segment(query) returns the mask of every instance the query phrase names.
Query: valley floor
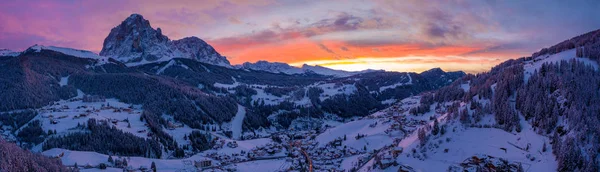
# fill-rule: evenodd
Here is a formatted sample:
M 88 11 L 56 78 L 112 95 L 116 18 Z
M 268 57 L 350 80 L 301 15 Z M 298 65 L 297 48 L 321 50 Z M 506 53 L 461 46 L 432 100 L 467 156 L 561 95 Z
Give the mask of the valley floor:
M 410 115 L 407 110 L 418 105 L 419 96 L 405 99 L 389 108 L 361 118 L 355 118 L 345 122 L 327 121 L 323 124 L 336 124 L 320 131 L 297 131 L 293 130 L 263 133 L 271 136 L 256 139 L 240 140 L 245 110 L 244 106 L 238 105 L 238 112 L 232 121 L 225 128 L 232 131 L 232 138 L 223 135 L 222 131 L 210 132 L 219 142 L 214 148 L 180 159 L 169 157 L 158 159 L 138 157 L 113 157 L 118 159 L 125 158 L 132 169 L 148 169 L 153 161 L 159 171 L 193 171 L 198 169 L 194 163 L 202 161 L 211 161 L 212 165 L 203 169 L 222 171 L 234 169 L 238 171 L 301 171 L 311 163 L 316 171 L 332 170 L 387 171 L 396 171 L 400 168 L 418 171 L 445 171 L 452 167 L 456 167 L 473 157 L 490 156 L 507 160 L 511 163 L 521 164 L 525 171 L 556 171 L 557 164 L 549 144 L 544 152 L 542 146 L 548 143 L 548 138 L 537 134 L 528 123 L 522 120 L 523 131 L 519 133 L 511 133 L 495 128 L 466 127 L 455 120 L 447 120 L 447 114 L 432 107 L 430 112 L 419 115 Z M 89 118 L 114 120 L 114 127 L 142 138 L 147 138 L 146 133 L 149 129 L 139 120 L 140 106 L 121 103 L 113 99 L 107 99 L 105 103 L 85 103 L 78 99 L 74 101 L 62 101 L 41 109 L 42 113 L 33 119 L 42 121 L 44 130 L 56 130 L 59 135 L 78 131 L 76 127 L 78 123 L 83 123 Z M 60 157 L 64 165 L 72 166 L 76 163 L 85 171 L 97 171 L 97 166 L 102 163 L 108 164 L 108 155 L 92 152 L 67 150 L 58 148 L 42 151 L 43 156 Z M 419 128 L 430 128 L 434 123 L 432 119 L 437 119 L 445 128 L 445 134 L 430 135 L 426 144 L 421 144 L 418 134 Z M 164 130 L 174 137 L 180 145 L 188 145 L 189 141 L 183 139 L 184 134 L 194 130 L 184 125 Z M 480 124 L 492 124 L 494 119 L 489 116 L 484 118 Z M 394 162 L 398 164 L 383 168 L 381 162 Z M 396 156 L 392 156 L 393 152 L 399 149 L 403 152 Z M 109 166 L 106 171 L 123 171 Z M 283 142 L 276 142 L 271 137 L 279 137 Z M 34 147 L 34 150 L 41 151 L 41 144 Z

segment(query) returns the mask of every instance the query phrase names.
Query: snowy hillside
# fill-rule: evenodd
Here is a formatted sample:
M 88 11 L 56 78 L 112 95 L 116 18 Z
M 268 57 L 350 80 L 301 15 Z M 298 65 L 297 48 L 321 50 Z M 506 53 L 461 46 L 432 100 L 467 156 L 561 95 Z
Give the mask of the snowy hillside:
M 572 49 L 568 50 L 565 50 L 565 51 L 550 55 L 548 54 L 541 55 L 532 59 L 533 60 L 525 61 L 523 66 L 525 70 L 525 82 L 527 82 L 529 78 L 534 72 L 534 71 L 539 70 L 544 63 L 558 63 L 562 61 L 569 61 L 573 59 L 580 61 L 595 68 L 596 69 L 598 69 L 598 63 L 588 58 L 578 58 L 576 55 L 576 49 Z
M 19 54 L 19 52 L 15 52 L 11 50 L 7 49 L 0 49 L 0 56 L 13 56 L 11 57 L 18 56 Z
M 48 50 L 62 53 L 68 55 L 74 56 L 77 57 L 95 59 L 101 61 L 107 62 L 108 58 L 99 55 L 90 51 L 68 48 L 52 46 L 35 45 L 31 47 L 24 51 L 32 51 L 39 52 L 42 50 Z
M 407 73 L 406 78 L 408 78 L 408 82 L 401 82 L 395 83 L 391 85 L 384 86 L 379 88 L 379 91 L 382 92 L 387 89 L 393 89 L 397 87 L 405 85 L 409 85 L 412 84 L 412 79 L 410 75 L 410 74 Z

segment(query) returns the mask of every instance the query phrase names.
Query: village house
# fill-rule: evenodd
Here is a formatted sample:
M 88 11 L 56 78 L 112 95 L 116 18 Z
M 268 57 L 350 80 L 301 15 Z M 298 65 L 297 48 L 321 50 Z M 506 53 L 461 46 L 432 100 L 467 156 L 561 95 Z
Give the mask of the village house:
M 391 166 L 397 166 L 398 164 L 395 158 L 393 158 L 393 156 L 389 154 L 383 154 L 385 155 L 377 156 L 376 155 L 375 160 L 377 167 L 378 165 L 380 169 L 385 169 Z
M 395 159 L 397 157 L 403 152 L 403 147 L 396 147 L 391 151 L 391 153 Z
M 167 127 L 169 130 L 173 130 L 177 128 L 182 128 L 184 125 L 180 123 L 176 123 L 172 121 L 168 121 L 167 123 Z
M 203 159 L 205 160 L 195 161 L 194 162 L 194 166 L 198 168 L 204 168 L 211 167 L 212 165 L 212 161 L 207 159 Z

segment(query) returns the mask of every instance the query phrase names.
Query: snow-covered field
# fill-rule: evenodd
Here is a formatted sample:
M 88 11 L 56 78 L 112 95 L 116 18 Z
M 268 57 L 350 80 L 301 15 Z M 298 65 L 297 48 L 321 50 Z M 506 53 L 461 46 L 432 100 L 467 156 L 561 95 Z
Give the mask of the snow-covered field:
M 521 133 L 510 133 L 500 129 L 492 128 L 462 128 L 462 126 L 455 126 L 448 129 L 447 133 L 440 137 L 436 137 L 428 141 L 439 145 L 425 151 L 427 159 L 421 160 L 407 154 L 400 155 L 397 159 L 399 163 L 408 165 L 420 171 L 445 171 L 452 165 L 456 165 L 473 156 L 479 154 L 489 155 L 506 159 L 515 162 L 521 162 L 525 171 L 556 171 L 557 165 L 555 158 L 552 154 L 551 147 L 548 143 L 549 139 L 532 131 L 530 126 L 525 127 Z M 417 146 L 420 141 L 416 141 L 406 146 L 404 150 L 411 155 L 410 150 L 415 148 L 419 154 L 421 151 Z M 543 143 L 547 143 L 547 148 L 546 152 L 542 152 Z M 526 148 L 529 144 L 529 151 L 522 150 L 516 147 Z M 396 171 L 395 167 L 384 171 Z M 532 161 L 528 156 L 536 158 Z M 457 131 L 453 131 L 455 127 Z M 448 152 L 444 152 L 447 148 Z
M 149 168 L 152 162 L 156 163 L 157 171 L 169 171 L 167 172 L 185 170 L 185 169 L 192 170 L 196 169 L 189 162 L 204 160 L 208 158 L 197 155 L 199 156 L 193 156 L 189 158 L 183 159 L 175 159 L 171 160 L 161 159 L 154 159 L 139 157 L 123 157 L 127 159 L 128 165 L 133 167 L 138 168 L 143 166 Z M 93 152 L 79 151 L 73 151 L 57 148 L 55 148 L 42 152 L 43 155 L 54 157 L 64 153 L 64 154 L 61 160 L 65 165 L 71 166 L 76 163 L 80 166 L 90 165 L 93 166 L 103 163 L 108 164 L 108 155 Z M 113 158 L 118 158 L 118 156 L 114 156 Z
M 148 130 L 144 122 L 140 121 L 141 111 L 141 106 L 123 103 L 115 99 L 108 99 L 104 102 L 85 102 L 78 98 L 70 100 L 64 100 L 56 102 L 52 105 L 47 106 L 40 109 L 38 115 L 31 121 L 38 120 L 41 122 L 43 131 L 53 130 L 57 132 L 57 134 L 65 134 L 71 132 L 78 132 L 76 128 L 78 124 L 85 124 L 91 118 L 98 120 L 107 120 L 118 129 L 131 133 L 139 137 L 147 138 L 147 133 L 143 130 Z M 61 83 L 66 81 L 68 79 L 61 79 Z
M 283 159 L 279 160 L 264 160 L 247 162 L 236 164 L 236 167 L 237 171 L 242 172 L 246 172 L 275 171 L 282 171 L 286 170 L 289 166 L 289 163 L 285 162 L 287 161 Z
M 369 125 L 376 123 L 379 120 L 375 119 L 365 119 L 361 120 L 354 121 L 340 125 L 334 128 L 329 129 L 317 136 L 315 140 L 322 146 L 338 138 L 343 138 L 345 134 L 347 138 L 345 145 L 358 149 L 362 149 L 365 145 L 368 148 L 373 148 L 380 147 L 386 144 L 392 144 L 392 138 L 383 132 L 389 127 L 389 124 L 381 124 L 376 127 L 370 127 Z M 353 138 L 359 134 L 367 135 L 362 139 L 357 140 Z
M 157 171 L 175 171 L 188 170 L 195 171 L 196 169 L 193 165 L 193 161 L 210 160 L 214 163 L 220 162 L 208 157 L 207 154 L 234 154 L 243 151 L 247 152 L 257 147 L 272 143 L 271 139 L 254 139 L 252 140 L 236 141 L 239 146 L 235 148 L 223 147 L 222 149 L 216 150 L 211 149 L 184 159 L 156 159 L 140 157 L 122 157 L 127 159 L 128 165 L 134 168 L 144 167 L 149 168 L 152 162 L 155 162 L 157 167 Z M 41 153 L 44 155 L 55 157 L 61 154 L 65 154 L 61 158 L 63 164 L 70 166 L 76 163 L 81 167 L 88 165 L 95 166 L 101 163 L 109 164 L 107 155 L 94 152 L 65 150 L 60 148 L 54 148 Z M 284 159 L 274 159 L 270 160 L 263 160 L 251 161 L 233 164 L 234 167 L 242 171 L 247 170 L 252 171 L 262 169 L 273 171 L 286 164 Z M 219 138 L 223 139 L 227 142 L 234 141 L 226 138 Z M 98 169 L 87 169 L 93 171 Z M 116 159 L 119 156 L 112 156 Z
M 319 98 L 322 101 L 331 97 L 339 94 L 350 95 L 358 91 L 355 85 L 351 84 L 342 84 L 330 83 L 326 83 L 324 84 L 319 84 L 315 86 L 319 88 L 320 88 L 324 91 Z

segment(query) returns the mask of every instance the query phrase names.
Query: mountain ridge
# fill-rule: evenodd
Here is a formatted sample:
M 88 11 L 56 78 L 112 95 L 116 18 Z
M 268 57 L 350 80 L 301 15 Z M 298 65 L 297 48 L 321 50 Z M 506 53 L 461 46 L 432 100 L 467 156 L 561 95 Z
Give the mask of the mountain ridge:
M 173 58 L 187 58 L 197 60 L 203 62 L 228 67 L 232 67 L 226 57 L 220 55 L 214 48 L 204 41 L 196 37 L 188 37 L 177 40 L 170 40 L 167 36 L 163 35 L 161 28 L 153 29 L 149 21 L 139 14 L 132 14 L 117 26 L 111 29 L 110 33 L 104 40 L 103 47 L 99 55 L 113 58 L 132 66 L 161 61 L 166 61 Z
M 253 70 L 264 71 L 272 73 L 297 74 L 302 74 L 311 73 L 328 76 L 341 77 L 346 77 L 357 74 L 369 72 L 380 71 L 384 70 L 375 70 L 371 69 L 360 71 L 352 71 L 338 70 L 325 67 L 317 65 L 312 66 L 304 63 L 301 67 L 292 66 L 286 63 L 276 62 L 271 62 L 263 60 L 258 61 L 253 63 L 249 62 L 246 62 L 240 65 L 234 66 L 241 69 Z

